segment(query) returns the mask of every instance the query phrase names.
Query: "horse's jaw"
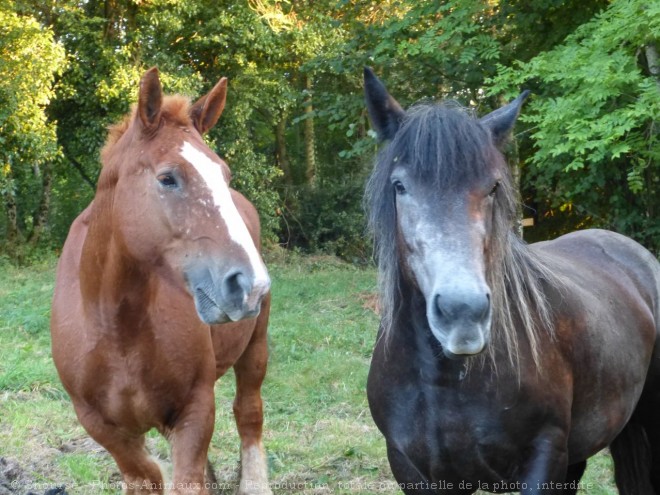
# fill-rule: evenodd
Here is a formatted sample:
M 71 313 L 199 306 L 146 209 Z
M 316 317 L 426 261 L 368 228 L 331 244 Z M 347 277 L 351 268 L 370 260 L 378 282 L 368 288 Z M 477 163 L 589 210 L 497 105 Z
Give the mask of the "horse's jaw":
M 426 309 L 426 322 L 432 335 L 439 343 L 446 357 L 454 359 L 479 355 L 486 349 L 490 340 L 492 317 L 492 310 L 489 299 L 480 292 L 477 299 L 485 299 L 483 303 L 472 302 L 466 310 L 463 301 L 470 297 L 463 295 L 450 306 L 439 303 L 440 296 L 437 291 L 433 291 L 429 296 L 424 296 Z M 470 296 L 475 299 L 474 294 Z M 448 294 L 445 290 L 444 294 Z
M 449 329 L 445 328 L 439 328 L 429 323 L 431 332 L 441 345 L 445 356 L 450 358 L 475 356 L 481 353 L 486 349 L 489 338 L 490 330 L 483 325 L 474 325 L 470 327 L 453 328 Z

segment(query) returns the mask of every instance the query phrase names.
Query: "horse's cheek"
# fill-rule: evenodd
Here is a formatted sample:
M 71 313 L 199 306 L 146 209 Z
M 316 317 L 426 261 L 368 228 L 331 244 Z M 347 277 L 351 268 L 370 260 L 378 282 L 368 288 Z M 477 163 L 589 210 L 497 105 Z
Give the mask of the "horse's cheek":
M 153 260 L 157 253 L 162 252 L 162 247 L 171 237 L 171 222 L 167 217 L 166 212 L 158 198 L 149 191 L 143 189 L 142 193 L 131 196 L 118 194 L 115 200 L 115 205 L 123 205 L 122 208 L 117 208 L 114 216 L 114 232 L 118 233 L 119 237 L 131 256 L 139 260 Z M 148 213 L 149 221 L 145 222 L 136 220 L 145 217 Z

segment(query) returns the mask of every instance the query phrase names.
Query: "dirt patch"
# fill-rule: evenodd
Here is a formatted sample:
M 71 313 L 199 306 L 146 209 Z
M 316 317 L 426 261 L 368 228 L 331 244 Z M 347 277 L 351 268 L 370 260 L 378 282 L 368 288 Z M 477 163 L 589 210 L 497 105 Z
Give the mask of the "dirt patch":
M 46 446 L 48 443 L 43 434 L 35 430 L 35 435 L 25 444 L 26 456 L 18 458 L 6 456 L 0 458 L 0 495 L 71 495 L 71 484 L 63 477 L 57 461 L 63 454 L 85 454 L 108 455 L 101 446 L 88 437 L 82 437 L 70 440 L 57 446 Z
M 106 454 L 105 449 L 95 441 L 89 437 L 83 437 L 81 438 L 75 439 L 61 445 L 59 450 L 64 453 L 75 453 L 98 454 Z
M 14 489 L 20 482 L 23 473 L 16 462 L 5 458 L 0 458 L 0 495 L 8 495 L 16 493 Z
M 377 315 L 380 315 L 380 303 L 378 294 L 371 292 L 362 292 L 357 295 L 358 299 L 362 305 L 363 308 L 373 312 Z
M 61 486 L 48 488 L 44 491 L 34 491 L 26 487 L 36 487 L 37 483 L 27 475 L 25 470 L 19 466 L 18 462 L 8 458 L 0 457 L 0 495 L 68 495 L 63 485 Z

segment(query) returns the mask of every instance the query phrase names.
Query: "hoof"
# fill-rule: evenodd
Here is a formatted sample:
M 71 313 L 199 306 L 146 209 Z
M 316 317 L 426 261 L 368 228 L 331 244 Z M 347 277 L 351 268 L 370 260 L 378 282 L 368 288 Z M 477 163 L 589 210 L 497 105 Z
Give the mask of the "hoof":
M 268 483 L 245 482 L 241 482 L 237 491 L 237 495 L 274 495 Z

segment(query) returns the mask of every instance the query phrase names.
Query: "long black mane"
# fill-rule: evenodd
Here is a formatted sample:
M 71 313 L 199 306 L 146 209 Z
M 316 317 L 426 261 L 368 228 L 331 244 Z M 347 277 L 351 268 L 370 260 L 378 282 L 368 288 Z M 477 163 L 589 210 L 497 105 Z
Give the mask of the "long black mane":
M 518 194 L 503 156 L 496 146 L 488 129 L 477 120 L 471 112 L 455 103 L 421 104 L 408 109 L 393 140 L 381 150 L 367 185 L 366 204 L 369 214 L 369 225 L 374 237 L 380 284 L 383 337 L 387 338 L 394 331 L 400 318 L 404 295 L 403 290 L 404 279 L 396 243 L 397 232 L 395 198 L 390 179 L 393 168 L 402 162 L 414 179 L 434 186 L 440 195 L 443 190 L 463 189 L 483 176 L 485 167 L 499 168 L 502 179 L 495 198 L 493 225 L 486 263 L 486 277 L 492 293 L 493 321 L 492 341 L 500 341 L 507 351 L 512 364 L 517 363 L 519 336 L 515 327 L 517 321 L 522 322 L 534 359 L 538 362 L 538 331 L 554 332 L 551 314 L 542 290 L 542 280 L 557 285 L 561 284 L 543 262 L 535 256 L 514 232 L 518 201 Z M 494 346 L 491 341 L 487 354 L 492 355 Z

